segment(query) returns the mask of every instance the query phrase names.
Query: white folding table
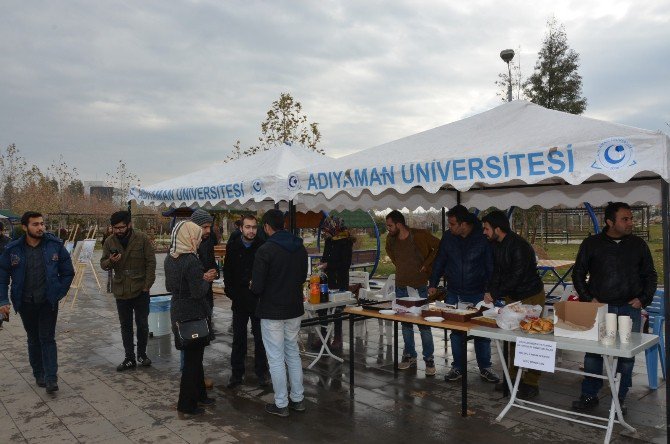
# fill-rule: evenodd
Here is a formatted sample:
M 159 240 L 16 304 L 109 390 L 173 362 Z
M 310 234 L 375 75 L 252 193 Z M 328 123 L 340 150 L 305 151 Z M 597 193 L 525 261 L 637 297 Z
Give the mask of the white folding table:
M 304 352 L 305 355 L 314 357 L 314 359 L 307 368 L 310 369 L 317 363 L 322 356 L 328 356 L 342 363 L 343 359 L 333 354 L 328 345 L 328 340 L 334 330 L 334 324 L 332 320 L 327 321 L 325 337 L 322 333 L 320 324 L 313 325 L 318 336 L 321 342 L 321 347 L 318 353 L 314 352 Z M 314 304 L 307 302 L 304 303 L 305 312 L 308 319 L 319 319 L 317 310 L 327 310 L 326 316 L 332 316 L 337 308 L 357 304 L 357 300 L 354 298 L 344 300 Z M 343 314 L 342 319 L 346 318 Z
M 566 420 L 604 429 L 606 430 L 605 443 L 609 443 L 613 429 L 614 423 L 618 423 L 635 433 L 635 429 L 624 420 L 618 398 L 618 391 L 621 375 L 616 373 L 618 358 L 630 358 L 657 344 L 659 340 L 658 336 L 638 333 L 632 333 L 630 343 L 620 343 L 618 339 L 614 345 L 608 346 L 596 341 L 584 340 L 546 335 L 533 335 L 517 330 L 511 331 L 488 327 L 476 327 L 469 331 L 469 336 L 488 338 L 494 340 L 501 362 L 505 378 L 510 390 L 510 400 L 496 420 L 501 421 L 511 408 L 515 407 Z M 522 371 L 518 371 L 514 382 L 512 384 L 502 346 L 503 341 L 514 342 L 520 337 L 556 341 L 556 350 L 568 350 L 602 355 L 606 376 L 598 375 L 570 369 L 556 367 L 555 370 L 607 380 L 612 397 L 608 418 L 602 417 L 562 409 L 539 403 L 517 399 L 517 393 L 521 377 Z

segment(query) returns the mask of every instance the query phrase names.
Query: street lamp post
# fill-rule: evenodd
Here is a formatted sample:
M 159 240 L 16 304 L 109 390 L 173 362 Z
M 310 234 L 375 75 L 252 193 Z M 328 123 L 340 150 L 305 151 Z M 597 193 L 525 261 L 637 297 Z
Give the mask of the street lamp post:
M 503 61 L 507 63 L 508 71 L 508 102 L 512 102 L 512 83 L 510 63 L 515 56 L 514 50 L 510 49 L 506 49 L 500 52 L 500 56 Z

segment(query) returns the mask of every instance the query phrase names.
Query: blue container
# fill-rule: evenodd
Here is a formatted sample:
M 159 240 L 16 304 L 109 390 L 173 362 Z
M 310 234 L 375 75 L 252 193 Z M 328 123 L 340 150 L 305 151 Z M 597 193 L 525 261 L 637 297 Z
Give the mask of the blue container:
M 153 336 L 163 336 L 171 333 L 170 306 L 171 308 L 171 295 L 164 296 L 158 296 L 150 298 L 149 317 L 148 321 L 150 334 Z

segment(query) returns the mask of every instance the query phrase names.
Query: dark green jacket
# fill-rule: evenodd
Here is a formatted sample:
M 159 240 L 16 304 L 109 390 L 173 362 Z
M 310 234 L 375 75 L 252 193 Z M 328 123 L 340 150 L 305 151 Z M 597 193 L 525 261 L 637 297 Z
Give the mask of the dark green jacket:
M 124 249 L 116 235 L 108 236 L 103 245 L 103 252 L 100 263 L 104 270 L 114 270 L 114 275 L 112 283 L 112 292 L 117 299 L 131 299 L 140 295 L 144 289 L 150 289 L 155 280 L 156 260 L 154 248 L 146 234 L 133 229 L 126 249 Z M 111 248 L 120 251 L 121 259 L 115 263 L 109 259 Z

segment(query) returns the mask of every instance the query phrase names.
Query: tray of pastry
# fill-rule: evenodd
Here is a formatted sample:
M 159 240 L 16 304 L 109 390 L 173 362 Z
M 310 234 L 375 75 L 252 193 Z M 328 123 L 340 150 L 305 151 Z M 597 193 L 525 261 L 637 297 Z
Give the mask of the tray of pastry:
M 448 308 L 431 306 L 427 309 L 422 310 L 421 315 L 422 317 L 433 316 L 439 316 L 449 321 L 465 322 L 481 314 L 477 309 L 466 309 Z
M 496 319 L 490 318 L 483 316 L 477 316 L 470 319 L 469 322 L 478 325 L 495 328 L 499 328 L 497 324 Z

